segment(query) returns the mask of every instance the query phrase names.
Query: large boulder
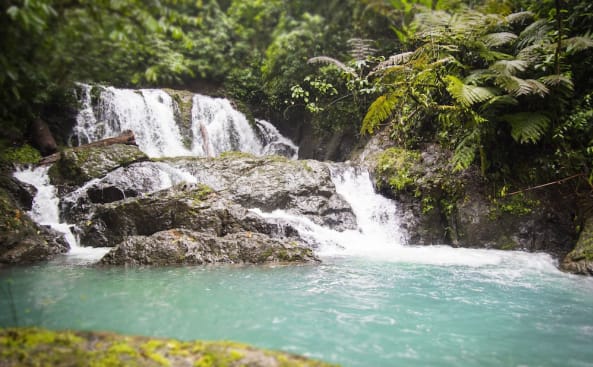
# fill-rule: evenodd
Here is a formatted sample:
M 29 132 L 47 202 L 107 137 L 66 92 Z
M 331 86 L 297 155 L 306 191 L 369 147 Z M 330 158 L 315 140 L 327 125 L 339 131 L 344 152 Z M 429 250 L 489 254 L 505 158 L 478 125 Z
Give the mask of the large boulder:
M 566 271 L 578 274 L 593 276 L 593 217 L 589 217 L 585 222 L 584 226 L 581 232 L 575 248 L 566 256 L 561 264 L 561 268 Z
M 90 217 L 79 224 L 81 243 L 89 246 L 102 247 L 111 247 L 123 241 L 130 236 L 149 236 L 157 232 L 172 229 L 185 229 L 192 230 L 218 237 L 222 237 L 232 233 L 243 232 L 262 233 L 277 236 L 294 236 L 297 232 L 285 226 L 269 223 L 256 214 L 214 192 L 209 187 L 202 185 L 181 184 L 166 190 L 159 191 L 154 193 L 107 204 L 96 205 Z
M 68 186 L 79 186 L 93 179 L 103 177 L 108 173 L 120 167 L 129 165 L 135 162 L 147 160 L 148 158 L 137 146 L 124 144 L 111 144 L 113 145 L 82 147 L 63 151 L 59 160 L 50 168 L 49 173 L 52 184 L 59 186 L 63 189 Z
M 279 156 L 257 157 L 242 153 L 228 153 L 214 159 L 190 159 L 184 158 L 166 161 L 171 165 L 189 172 L 201 183 L 206 184 L 230 199 L 248 208 L 258 208 L 264 211 L 283 210 L 293 214 L 304 215 L 317 224 L 328 226 L 337 230 L 356 229 L 356 218 L 349 204 L 338 194 L 332 181 L 329 165 L 320 162 L 304 160 L 294 161 Z
M 31 139 L 36 148 L 45 156 L 53 153 L 57 151 L 57 144 L 49 127 L 47 123 L 41 119 L 37 117 L 33 122 L 31 126 Z
M 160 339 L 137 336 L 127 336 L 103 332 L 73 331 L 53 331 L 35 328 L 11 328 L 9 329 L 0 329 L 0 361 L 3 367 L 32 366 L 51 366 L 55 367 L 78 366 L 114 366 L 151 367 L 220 366 L 237 367 L 241 366 L 260 367 L 276 367 L 280 366 L 291 367 L 330 367 L 329 364 L 285 353 L 257 349 L 247 345 L 230 342 L 200 341 L 182 341 L 171 339 Z
M 216 263 L 252 263 L 257 264 L 267 262 L 305 262 L 318 261 L 313 254 L 311 248 L 294 240 L 277 239 L 261 233 L 245 232 L 232 233 L 221 237 L 209 233 L 199 232 L 183 229 L 173 229 L 155 233 L 149 236 L 134 236 L 128 237 L 102 258 L 101 264 L 124 265 L 197 265 Z

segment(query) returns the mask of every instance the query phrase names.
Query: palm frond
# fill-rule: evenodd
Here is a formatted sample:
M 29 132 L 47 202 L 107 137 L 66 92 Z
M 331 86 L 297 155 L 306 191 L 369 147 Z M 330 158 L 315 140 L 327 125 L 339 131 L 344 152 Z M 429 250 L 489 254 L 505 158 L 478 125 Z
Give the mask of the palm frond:
M 519 37 L 515 34 L 510 32 L 499 32 L 495 33 L 491 33 L 486 35 L 481 38 L 487 46 L 492 47 L 496 47 L 504 45 L 514 41 Z
M 372 134 L 377 126 L 387 120 L 391 115 L 397 103 L 397 96 L 394 94 L 389 94 L 387 95 L 383 95 L 379 97 L 372 103 L 367 112 L 363 120 L 361 130 L 362 135 L 366 133 Z
M 550 118 L 542 113 L 537 113 L 524 112 L 520 113 L 510 114 L 502 116 L 502 119 L 511 125 L 511 135 L 515 141 L 522 144 L 529 143 L 535 143 L 540 140 L 547 130 L 550 124 Z
M 514 96 L 516 97 L 530 95 L 537 95 L 542 97 L 549 93 L 548 87 L 543 83 L 533 79 L 522 79 L 514 76 L 506 75 L 501 75 L 495 79 L 495 84 Z
M 524 11 L 520 12 L 512 13 L 506 16 L 505 19 L 509 24 L 521 23 L 525 21 L 530 20 L 534 18 L 534 14 L 532 12 L 528 11 Z
M 494 109 L 498 107 L 516 106 L 520 103 L 517 99 L 510 95 L 505 94 L 503 95 L 498 95 L 487 101 L 481 107 L 480 111 L 486 111 L 489 109 Z
M 345 72 L 350 74 L 354 74 L 355 72 L 353 68 L 349 67 L 340 61 L 336 59 L 326 56 L 317 56 L 319 57 L 314 57 L 309 59 L 308 62 L 310 64 L 318 63 L 329 64 L 333 65 L 337 67 L 341 70 Z
M 546 53 L 544 45 L 540 43 L 532 45 L 522 48 L 517 54 L 517 59 L 522 60 L 526 62 L 531 65 L 539 63 L 543 58 Z
M 469 107 L 475 104 L 487 101 L 496 95 L 493 90 L 494 89 L 465 84 L 459 79 L 451 75 L 449 75 L 445 78 L 447 83 L 447 90 L 454 99 L 464 107 Z
M 573 53 L 588 49 L 593 47 L 593 39 L 590 34 L 584 34 L 586 35 L 573 37 L 569 38 L 564 41 L 567 47 L 566 51 L 569 53 Z

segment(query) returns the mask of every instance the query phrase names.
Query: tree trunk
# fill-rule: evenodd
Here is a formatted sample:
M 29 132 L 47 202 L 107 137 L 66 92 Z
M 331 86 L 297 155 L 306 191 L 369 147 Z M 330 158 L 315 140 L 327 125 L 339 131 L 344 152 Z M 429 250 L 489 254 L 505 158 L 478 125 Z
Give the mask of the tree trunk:
M 125 130 L 121 135 L 114 137 L 101 140 L 87 144 L 77 147 L 72 148 L 73 151 L 77 151 L 82 150 L 87 148 L 108 146 L 115 144 L 136 145 L 135 137 L 133 131 L 129 130 Z M 38 165 L 48 165 L 54 163 L 60 159 L 61 154 L 60 152 L 45 157 L 38 162 Z

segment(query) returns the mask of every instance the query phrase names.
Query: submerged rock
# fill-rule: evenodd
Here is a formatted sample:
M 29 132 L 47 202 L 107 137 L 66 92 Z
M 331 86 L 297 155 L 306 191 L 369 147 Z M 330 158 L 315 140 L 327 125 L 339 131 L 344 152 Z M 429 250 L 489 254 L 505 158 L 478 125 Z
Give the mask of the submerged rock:
M 266 234 L 249 232 L 239 232 L 220 237 L 209 233 L 199 232 L 183 229 L 173 229 L 155 233 L 150 236 L 130 236 L 103 257 L 101 264 L 124 265 L 197 265 L 216 263 L 252 263 L 257 264 L 267 262 L 306 262 L 317 261 L 310 248 L 293 240 L 282 240 L 273 238 Z
M 197 366 L 220 366 L 237 367 L 241 366 L 260 367 L 314 367 L 332 366 L 325 363 L 286 353 L 262 350 L 247 345 L 230 342 L 194 341 L 182 341 L 171 339 L 161 339 L 136 336 L 127 336 L 103 332 L 73 331 L 52 331 L 35 328 L 12 328 L 10 329 L 0 329 L 0 364 L 4 367 L 49 366 L 57 367 L 76 366 L 127 366 L 148 367 L 167 366 L 174 367 Z
M 573 273 L 593 276 L 593 217 L 590 217 L 585 223 L 584 227 L 580 234 L 579 238 L 575 247 L 564 259 L 561 265 L 561 268 L 566 271 Z

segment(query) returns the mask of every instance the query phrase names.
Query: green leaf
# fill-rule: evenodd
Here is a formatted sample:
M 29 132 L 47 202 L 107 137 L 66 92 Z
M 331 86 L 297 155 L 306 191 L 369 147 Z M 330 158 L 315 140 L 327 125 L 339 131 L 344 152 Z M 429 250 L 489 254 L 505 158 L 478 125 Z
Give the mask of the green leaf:
M 535 143 L 540 140 L 547 130 L 550 124 L 550 118 L 541 113 L 520 112 L 522 113 L 509 114 L 502 116 L 502 119 L 511 125 L 511 135 L 515 141 L 522 144 L 529 143 Z
M 383 122 L 389 118 L 395 107 L 397 102 L 397 99 L 393 93 L 389 95 L 383 95 L 379 97 L 372 103 L 367 112 L 363 120 L 361 131 L 362 135 L 363 134 L 367 133 L 372 134 L 376 127 Z
M 488 100 L 496 96 L 495 92 L 492 88 L 488 88 L 465 84 L 455 76 L 449 75 L 445 78 L 447 85 L 447 90 L 456 101 L 464 107 L 471 107 L 471 106 Z

